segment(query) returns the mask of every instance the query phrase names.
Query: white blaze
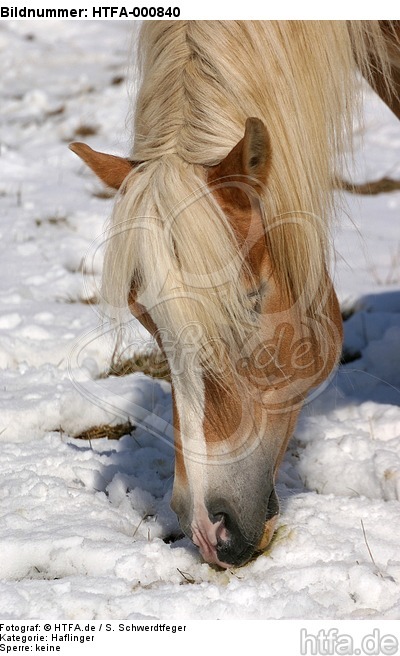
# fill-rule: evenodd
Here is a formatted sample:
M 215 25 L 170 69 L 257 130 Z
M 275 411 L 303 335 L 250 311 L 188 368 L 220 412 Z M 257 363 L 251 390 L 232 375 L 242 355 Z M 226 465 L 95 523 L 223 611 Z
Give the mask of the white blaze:
M 207 448 L 204 430 L 205 391 L 202 373 L 198 371 L 173 377 L 174 388 L 177 410 L 179 417 L 182 449 L 182 453 L 188 478 L 193 506 L 193 517 L 205 511 L 205 493 L 207 482 L 207 473 L 206 469 L 207 457 Z

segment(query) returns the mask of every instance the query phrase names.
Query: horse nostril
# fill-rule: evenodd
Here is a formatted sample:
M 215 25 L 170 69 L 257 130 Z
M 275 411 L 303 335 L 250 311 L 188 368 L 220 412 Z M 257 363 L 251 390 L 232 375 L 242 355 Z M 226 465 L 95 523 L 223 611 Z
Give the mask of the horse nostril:
M 215 514 L 211 517 L 212 524 L 216 525 L 216 532 L 217 544 L 220 545 L 227 542 L 230 536 L 227 526 L 228 522 L 229 524 L 229 519 L 226 513 L 219 512 Z
M 254 551 L 254 545 L 250 543 L 242 531 L 233 513 L 218 512 L 209 517 L 213 523 L 217 542 L 216 547 L 216 551 L 219 562 L 226 564 L 223 566 L 231 566 L 240 565 L 247 561 L 252 555 Z

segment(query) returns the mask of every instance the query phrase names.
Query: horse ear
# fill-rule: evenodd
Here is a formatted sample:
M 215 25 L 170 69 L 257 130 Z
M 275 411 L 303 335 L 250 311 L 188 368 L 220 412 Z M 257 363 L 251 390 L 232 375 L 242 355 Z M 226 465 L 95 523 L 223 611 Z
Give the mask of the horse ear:
M 254 118 L 248 118 L 245 127 L 245 134 L 242 143 L 242 158 L 243 172 L 255 180 L 263 186 L 266 184 L 270 168 L 272 156 L 269 134 L 265 125 L 260 119 Z
M 83 160 L 106 185 L 115 189 L 119 189 L 126 177 L 132 170 L 135 164 L 133 161 L 124 158 L 95 151 L 86 144 L 78 142 L 69 144 L 69 148 Z
M 208 183 L 217 190 L 219 195 L 227 202 L 244 207 L 249 204 L 248 190 L 254 189 L 258 193 L 266 185 L 270 168 L 272 155 L 269 134 L 263 122 L 257 118 L 247 118 L 245 126 L 245 135 L 219 164 L 209 169 Z

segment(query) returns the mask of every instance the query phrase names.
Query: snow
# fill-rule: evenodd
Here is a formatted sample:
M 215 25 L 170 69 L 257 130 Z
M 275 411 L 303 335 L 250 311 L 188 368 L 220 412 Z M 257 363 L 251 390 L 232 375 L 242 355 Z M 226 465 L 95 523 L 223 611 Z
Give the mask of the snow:
M 0 54 L 2 61 L 0 121 L 1 168 L 0 279 L 0 616 L 5 619 L 299 619 L 398 619 L 400 615 L 400 192 L 368 197 L 348 196 L 348 205 L 336 227 L 334 279 L 343 308 L 353 313 L 345 324 L 345 352 L 353 357 L 305 407 L 277 480 L 282 509 L 276 540 L 267 552 L 240 569 L 220 572 L 203 563 L 195 546 L 179 536 L 178 522 L 169 507 L 173 475 L 170 390 L 168 383 L 137 373 L 122 377 L 104 377 L 114 349 L 110 331 L 99 326 L 98 306 L 87 301 L 95 297 L 101 271 L 101 237 L 113 200 L 100 197 L 101 186 L 66 147 L 70 140 L 87 140 L 93 148 L 126 155 L 129 151 L 130 53 L 130 23 L 115 21 L 27 21 L 1 21 Z M 354 180 L 363 181 L 385 175 L 400 178 L 400 124 L 371 93 L 366 100 L 366 132 L 355 165 Z M 93 426 L 125 423 L 129 420 L 137 428 L 120 439 L 78 440 L 75 436 Z M 132 351 L 152 349 L 152 341 L 138 325 L 128 339 Z

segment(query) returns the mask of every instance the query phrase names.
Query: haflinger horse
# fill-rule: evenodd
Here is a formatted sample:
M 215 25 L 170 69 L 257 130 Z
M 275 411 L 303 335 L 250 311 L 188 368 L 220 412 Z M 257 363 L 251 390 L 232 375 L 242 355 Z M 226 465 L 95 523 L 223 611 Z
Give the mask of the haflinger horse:
M 347 21 L 151 21 L 143 23 L 136 47 L 140 81 L 135 110 L 133 147 L 129 159 L 97 153 L 83 143 L 70 146 L 106 184 L 119 190 L 107 238 L 102 291 L 108 312 L 114 317 L 125 307 L 153 334 L 169 363 L 171 374 L 176 458 L 172 503 L 183 531 L 199 548 L 205 561 L 224 567 L 241 566 L 270 543 L 280 508 L 274 486 L 277 472 L 307 394 L 328 378 L 339 359 L 342 338 L 341 313 L 328 272 L 330 218 L 334 215 L 337 198 L 333 190 L 333 172 L 349 142 L 360 90 L 360 72 L 400 118 L 400 75 L 399 22 Z

